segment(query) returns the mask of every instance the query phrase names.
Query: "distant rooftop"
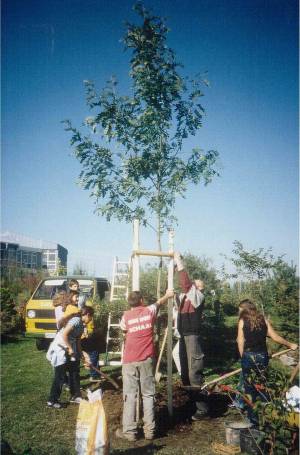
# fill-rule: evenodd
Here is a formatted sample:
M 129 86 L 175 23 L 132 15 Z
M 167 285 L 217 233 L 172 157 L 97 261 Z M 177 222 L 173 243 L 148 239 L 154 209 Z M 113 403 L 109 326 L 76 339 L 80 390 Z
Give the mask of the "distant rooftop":
M 46 241 L 39 239 L 35 239 L 22 235 L 7 231 L 6 232 L 0 233 L 0 236 L 1 242 L 10 243 L 14 243 L 24 247 L 40 249 L 57 249 L 57 243 L 53 242 Z

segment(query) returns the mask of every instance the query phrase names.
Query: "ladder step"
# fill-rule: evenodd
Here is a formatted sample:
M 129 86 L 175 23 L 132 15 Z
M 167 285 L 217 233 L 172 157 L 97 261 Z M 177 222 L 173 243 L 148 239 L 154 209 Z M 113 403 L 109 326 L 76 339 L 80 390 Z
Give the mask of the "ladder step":
M 127 286 L 125 285 L 115 285 L 112 287 L 117 288 L 124 289 L 125 288 L 126 290 Z

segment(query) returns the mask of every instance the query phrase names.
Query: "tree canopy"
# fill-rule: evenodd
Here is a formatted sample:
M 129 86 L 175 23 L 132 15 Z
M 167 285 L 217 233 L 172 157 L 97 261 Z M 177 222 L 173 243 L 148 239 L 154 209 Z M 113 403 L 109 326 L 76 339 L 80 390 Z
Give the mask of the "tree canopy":
M 185 195 L 189 183 L 197 184 L 203 182 L 206 186 L 218 172 L 216 166 L 218 154 L 214 149 L 204 152 L 199 148 L 183 151 L 184 141 L 190 136 L 194 136 L 202 126 L 204 110 L 200 100 L 203 95 L 202 86 L 208 83 L 205 78 L 200 76 L 190 79 L 181 75 L 182 65 L 177 62 L 173 50 L 167 46 L 167 35 L 169 31 L 163 19 L 152 14 L 139 3 L 134 8 L 140 18 L 140 24 L 127 23 L 123 42 L 126 50 L 131 53 L 130 67 L 131 95 L 119 95 L 118 90 L 118 80 L 113 76 L 99 93 L 92 81 L 85 81 L 87 103 L 94 115 L 88 116 L 80 129 L 75 128 L 69 120 L 65 121 L 65 129 L 71 132 L 71 144 L 82 167 L 80 183 L 84 189 L 89 190 L 96 203 L 96 211 L 109 221 L 112 217 L 129 222 L 134 218 L 139 218 L 146 225 L 153 214 L 156 219 L 156 229 L 159 241 L 162 230 L 174 222 L 174 209 L 176 197 Z

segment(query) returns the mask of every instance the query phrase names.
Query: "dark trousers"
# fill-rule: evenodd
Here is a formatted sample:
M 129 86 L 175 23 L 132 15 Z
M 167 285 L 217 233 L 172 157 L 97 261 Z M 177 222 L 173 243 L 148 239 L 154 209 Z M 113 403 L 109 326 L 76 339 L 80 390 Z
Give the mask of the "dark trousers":
M 72 361 L 68 359 L 66 363 L 58 366 L 54 368 L 54 376 L 51 388 L 49 397 L 49 401 L 53 402 L 57 402 L 59 399 L 62 391 L 62 387 L 64 383 L 66 372 L 68 372 L 69 376 L 69 382 L 70 392 L 71 396 L 78 397 L 81 395 L 80 390 L 80 377 L 79 373 L 80 369 L 80 360 Z
M 98 369 L 99 367 L 98 363 L 99 357 L 99 352 L 95 350 L 91 351 L 89 351 L 88 354 L 89 354 L 92 366 Z M 94 369 L 90 368 L 90 374 L 92 378 L 98 379 L 99 377 L 99 375 Z
M 203 384 L 204 380 L 202 372 L 204 367 L 204 354 L 202 350 L 200 338 L 198 335 L 188 335 L 180 337 L 179 352 L 181 370 L 181 377 L 183 385 L 200 386 Z M 200 392 L 191 392 L 191 399 L 194 401 L 199 412 L 207 412 L 208 408 L 204 398 Z
M 269 399 L 267 392 L 263 390 L 258 391 L 255 385 L 257 384 L 261 385 L 265 385 L 265 375 L 266 371 L 269 361 L 269 357 L 267 352 L 261 352 L 257 353 L 253 352 L 244 352 L 244 353 L 241 359 L 242 373 L 243 377 L 245 394 L 251 396 L 252 403 L 254 403 L 258 397 L 263 401 L 268 401 Z M 254 424 L 257 425 L 258 422 L 255 414 L 250 406 L 247 406 L 247 411 L 249 420 Z

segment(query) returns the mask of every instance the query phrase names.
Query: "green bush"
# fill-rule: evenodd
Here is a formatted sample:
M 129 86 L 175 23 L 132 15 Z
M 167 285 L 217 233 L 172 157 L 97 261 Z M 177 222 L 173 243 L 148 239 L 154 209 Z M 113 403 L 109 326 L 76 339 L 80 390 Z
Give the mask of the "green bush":
M 259 429 L 264 433 L 266 442 L 269 448 L 269 454 L 287 454 L 287 449 L 291 449 L 293 445 L 293 434 L 298 430 L 295 428 L 293 429 L 288 423 L 288 417 L 290 412 L 292 412 L 292 408 L 287 404 L 286 393 L 290 386 L 288 378 L 285 372 L 275 364 L 271 364 L 267 370 L 265 387 L 269 397 L 268 403 L 258 399 L 254 406 L 254 411 L 257 415 L 259 422 Z
M 1 287 L 0 291 L 1 295 L 0 294 L 1 308 L 1 335 L 5 335 L 19 331 L 21 327 L 22 319 L 21 315 L 18 313 L 16 305 L 16 298 L 13 292 L 8 288 Z

